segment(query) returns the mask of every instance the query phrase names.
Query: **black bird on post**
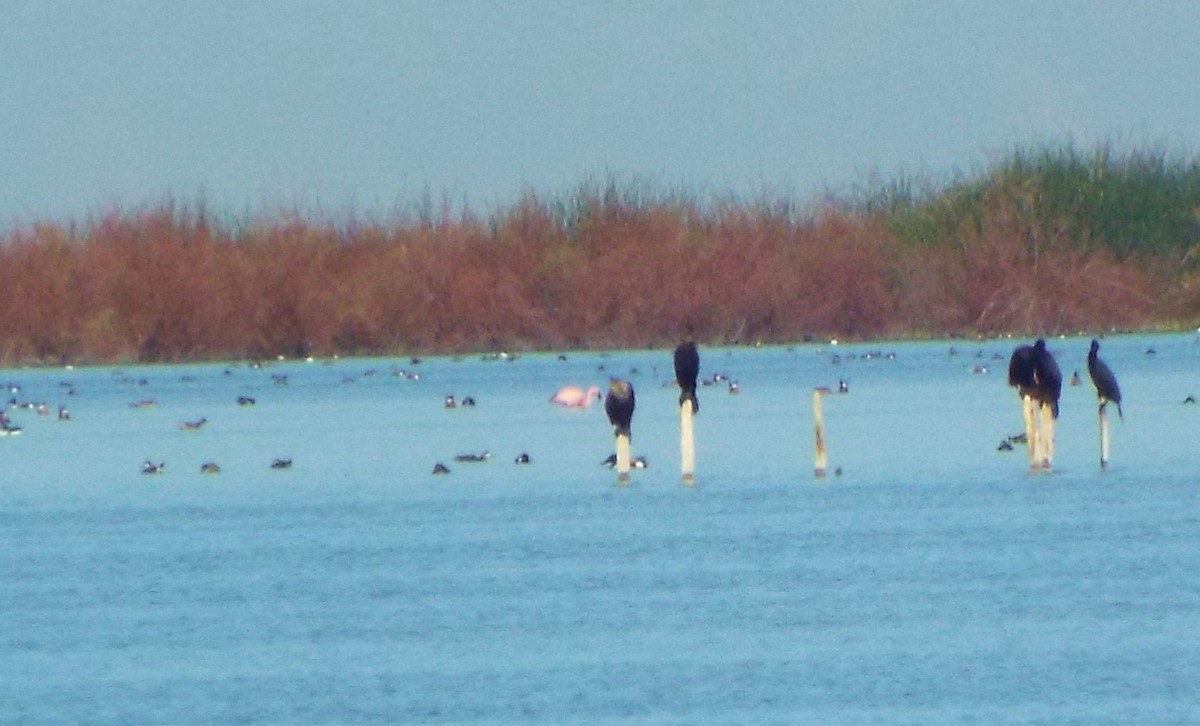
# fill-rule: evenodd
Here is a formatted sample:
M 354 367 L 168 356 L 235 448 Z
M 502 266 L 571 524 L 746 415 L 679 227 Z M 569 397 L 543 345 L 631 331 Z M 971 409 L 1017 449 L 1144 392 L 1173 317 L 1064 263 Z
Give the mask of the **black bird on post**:
M 628 481 L 630 466 L 631 422 L 635 407 L 635 396 L 632 384 L 628 381 L 614 378 L 610 380 L 609 391 L 605 400 L 605 410 L 610 422 L 615 427 L 616 445 L 616 458 L 619 481 Z
M 696 392 L 700 361 L 698 351 L 694 342 L 689 341 L 679 345 L 674 352 L 674 365 L 677 382 L 681 390 L 679 402 L 681 406 L 687 401 L 692 401 L 692 413 L 698 413 L 699 407 Z
M 696 391 L 699 368 L 699 354 L 693 340 L 679 345 L 674 352 L 674 364 L 677 383 L 681 389 L 679 401 L 680 405 L 681 478 L 686 483 L 694 483 L 695 467 L 695 450 L 693 417 L 698 411 L 699 406 Z
M 1097 356 L 1100 346 L 1099 341 L 1092 339 L 1087 359 L 1089 373 L 1097 392 L 1102 410 L 1107 403 L 1111 402 L 1117 405 L 1119 416 L 1123 421 L 1123 413 L 1121 409 L 1121 394 L 1117 379 L 1107 364 Z
M 1023 403 L 1022 407 L 1032 467 L 1037 468 L 1049 468 L 1053 450 L 1053 433 L 1054 419 L 1058 418 L 1062 383 L 1061 372 L 1051 353 L 1047 349 L 1044 339 L 1038 339 L 1033 346 L 1023 345 L 1016 348 L 1011 356 L 1009 366 L 1009 385 L 1016 387 Z M 1049 410 L 1050 418 L 1038 414 Z
M 1055 420 L 1059 415 L 1059 402 L 1062 386 L 1062 374 L 1053 356 L 1046 347 L 1045 340 L 1039 338 L 1034 345 L 1034 375 L 1038 393 L 1037 399 L 1044 405 L 1049 405 Z
M 1109 367 L 1098 357 L 1099 341 L 1092 339 L 1087 359 L 1089 372 L 1096 389 L 1099 401 L 1098 414 L 1100 422 L 1101 448 L 1101 470 L 1106 469 L 1110 456 L 1110 437 L 1106 407 L 1110 401 L 1117 405 L 1119 416 L 1123 419 L 1120 402 L 1121 394 L 1116 378 Z

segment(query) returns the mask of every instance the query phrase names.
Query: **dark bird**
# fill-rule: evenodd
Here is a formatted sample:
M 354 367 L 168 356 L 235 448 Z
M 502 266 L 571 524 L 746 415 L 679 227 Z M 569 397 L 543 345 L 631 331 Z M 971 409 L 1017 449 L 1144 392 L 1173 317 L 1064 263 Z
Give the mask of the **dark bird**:
M 256 404 L 256 399 L 252 397 L 246 396 L 238 396 L 237 401 L 238 406 L 252 406 Z
M 157 474 L 162 473 L 165 469 L 165 462 L 161 462 L 157 464 L 154 463 L 149 460 L 147 460 L 142 463 L 140 470 L 142 474 Z
M 206 423 L 207 419 L 202 417 L 202 418 L 192 421 L 187 421 L 181 422 L 179 426 L 181 430 L 192 431 L 201 429 Z
M 217 463 L 213 462 L 204 462 L 201 467 L 201 472 L 207 474 L 213 474 L 220 473 L 221 469 Z
M 631 423 L 636 403 L 634 390 L 632 384 L 624 379 L 610 379 L 609 391 L 605 400 L 605 410 L 617 436 L 624 435 L 631 438 Z
M 489 451 L 484 451 L 479 454 L 460 454 L 455 456 L 454 461 L 462 463 L 480 463 L 488 461 L 490 459 L 491 455 Z
M 699 405 L 696 390 L 700 363 L 697 347 L 692 340 L 679 345 L 674 351 L 674 364 L 676 380 L 681 390 L 679 402 L 681 407 L 685 401 L 692 401 L 692 413 L 698 413 Z
M 1117 379 L 1107 364 L 1099 358 L 1098 353 L 1100 346 L 1098 340 L 1092 339 L 1087 359 L 1089 374 L 1095 386 L 1100 403 L 1101 411 L 1109 401 L 1117 405 L 1119 417 L 1123 420 L 1123 414 L 1121 408 L 1121 394 Z
M 643 456 L 637 456 L 632 458 L 630 463 L 631 468 L 640 469 L 644 469 L 648 467 L 647 459 Z M 609 455 L 601 464 L 613 469 L 616 465 L 616 453 Z
M 514 463 L 519 464 L 530 464 L 531 460 L 530 456 L 526 452 L 522 452 L 515 458 Z
M 277 458 L 272 461 L 270 467 L 273 469 L 289 469 L 292 465 L 292 458 L 283 459 L 281 458 Z
M 442 463 L 438 461 L 433 468 L 432 474 L 437 475 L 442 475 L 450 473 L 450 469 Z
M 1061 395 L 1062 381 L 1061 372 L 1051 353 L 1047 349 L 1044 339 L 1039 338 L 1033 346 L 1018 346 L 1010 357 L 1008 384 L 1017 388 L 1022 397 L 1028 395 L 1042 405 L 1050 405 L 1054 419 L 1059 416 L 1059 399 Z

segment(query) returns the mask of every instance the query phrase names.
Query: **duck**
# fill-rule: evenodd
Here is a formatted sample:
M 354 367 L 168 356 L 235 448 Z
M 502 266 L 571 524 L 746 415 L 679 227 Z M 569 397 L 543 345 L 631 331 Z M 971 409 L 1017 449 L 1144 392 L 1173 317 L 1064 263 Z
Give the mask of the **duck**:
M 640 469 L 648 468 L 648 462 L 644 456 L 636 456 L 631 459 L 630 464 L 631 468 Z M 616 466 L 616 453 L 609 455 L 601 464 L 612 468 Z
M 479 454 L 462 454 L 454 456 L 454 461 L 462 463 L 480 463 L 488 461 L 491 456 L 490 452 L 486 450 Z
M 528 453 L 522 452 L 515 458 L 514 463 L 519 464 L 531 464 L 531 459 Z
M 165 469 L 165 462 L 160 462 L 156 464 L 149 460 L 145 460 L 141 465 L 140 470 L 142 474 L 161 474 Z
M 252 406 L 256 404 L 256 399 L 252 397 L 246 396 L 237 396 L 237 404 L 240 406 Z
M 290 468 L 292 465 L 292 459 L 290 458 L 282 459 L 284 458 L 275 458 L 271 463 L 270 467 L 277 470 Z
M 215 474 L 221 472 L 220 466 L 214 462 L 206 462 L 201 465 L 201 472 L 207 474 Z
M 437 475 L 444 475 L 450 473 L 450 469 L 442 463 L 438 461 L 433 468 L 432 474 Z
M 204 416 L 202 418 L 192 421 L 184 421 L 179 424 L 179 429 L 187 431 L 195 431 L 201 429 L 206 424 L 207 420 Z

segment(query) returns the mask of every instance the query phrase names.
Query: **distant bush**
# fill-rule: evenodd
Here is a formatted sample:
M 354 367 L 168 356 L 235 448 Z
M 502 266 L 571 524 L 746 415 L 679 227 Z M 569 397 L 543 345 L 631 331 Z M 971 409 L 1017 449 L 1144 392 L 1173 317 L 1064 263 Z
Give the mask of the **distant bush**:
M 662 193 L 640 183 L 586 182 L 570 196 L 545 200 L 533 195 L 486 219 L 423 210 L 385 223 L 349 219 L 334 223 L 295 218 L 218 222 L 204 209 L 171 203 L 132 212 L 114 212 L 85 223 L 41 223 L 0 237 L 0 360 L 11 363 L 147 361 L 320 355 L 661 346 L 687 335 L 707 344 L 796 341 L 810 336 L 855 338 L 1061 332 L 1195 325 L 1200 307 L 1195 251 L 1200 240 L 1200 165 L 1148 150 L 1118 155 L 1105 146 L 1086 153 L 1069 147 L 1017 151 L 984 173 L 938 184 L 900 177 L 809 212 L 789 199 L 697 201 L 680 192 Z

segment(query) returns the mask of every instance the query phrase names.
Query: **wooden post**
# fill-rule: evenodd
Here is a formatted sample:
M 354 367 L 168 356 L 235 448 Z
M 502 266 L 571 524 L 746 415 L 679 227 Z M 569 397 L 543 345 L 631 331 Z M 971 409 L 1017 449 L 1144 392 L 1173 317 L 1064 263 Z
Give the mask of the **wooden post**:
M 682 481 L 687 484 L 694 484 L 695 464 L 694 419 L 693 405 L 691 400 L 685 400 L 680 406 L 680 421 L 681 473 Z
M 1110 439 L 1109 420 L 1106 409 L 1106 403 L 1099 406 L 1100 433 L 1101 443 L 1101 454 L 1100 465 L 1102 470 L 1106 470 L 1110 457 Z
M 616 467 L 618 474 L 618 482 L 627 484 L 630 480 L 631 458 L 631 447 L 630 436 L 623 434 L 616 434 Z
M 820 387 L 813 390 L 813 408 L 815 431 L 814 474 L 816 478 L 822 478 L 826 475 L 827 465 L 827 456 L 825 440 L 825 431 L 821 399 L 824 392 Z
M 1035 470 L 1040 467 L 1041 454 L 1037 422 L 1037 406 L 1031 395 L 1023 395 L 1022 400 L 1022 411 L 1026 435 L 1026 443 L 1030 460 L 1030 467 Z
M 1047 470 L 1051 469 L 1054 453 L 1054 431 L 1055 423 L 1052 406 L 1043 403 L 1039 408 L 1040 415 L 1039 442 L 1042 456 L 1040 463 L 1041 467 Z

